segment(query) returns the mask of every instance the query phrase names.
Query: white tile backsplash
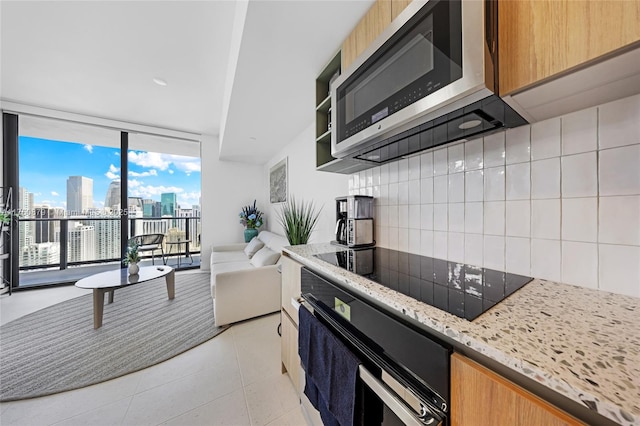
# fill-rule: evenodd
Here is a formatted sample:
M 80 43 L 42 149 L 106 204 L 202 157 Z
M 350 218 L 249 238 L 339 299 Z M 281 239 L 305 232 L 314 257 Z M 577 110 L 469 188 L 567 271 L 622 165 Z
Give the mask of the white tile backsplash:
M 446 175 L 448 172 L 448 161 L 447 148 L 442 148 L 433 152 L 433 161 L 434 175 Z
M 551 239 L 560 240 L 561 213 L 561 204 L 560 199 L 553 199 L 549 200 L 531 200 L 531 238 Z
M 356 173 L 349 180 L 349 192 L 379 194 L 376 200 L 375 239 L 380 246 L 478 265 L 525 275 L 621 293 L 640 296 L 640 95 L 530 125 L 504 131 L 456 145 L 443 147 L 372 169 L 371 173 Z
M 493 202 L 484 202 L 484 235 L 505 235 L 505 201 L 495 201 Z
M 637 297 L 640 297 L 640 247 L 636 246 L 625 246 L 617 245 L 599 244 L 599 288 L 603 290 L 624 294 Z
M 419 207 L 421 207 L 421 229 L 426 230 L 434 230 L 434 204 L 423 204 Z
M 535 277 L 556 281 L 561 281 L 561 240 L 532 239 L 531 246 L 531 274 Z
M 413 205 L 417 205 L 421 204 L 421 180 L 410 180 L 408 184 L 409 198 L 409 204 Z
M 405 180 L 398 183 L 398 204 L 401 205 L 408 205 L 409 203 L 409 182 Z
M 434 231 L 448 231 L 448 204 L 433 204 L 434 212 Z
M 597 242 L 598 234 L 598 200 L 595 196 L 590 198 L 574 198 L 562 200 L 562 240 L 584 242 Z
M 484 168 L 500 166 L 505 164 L 505 132 L 499 132 L 484 137 L 484 142 L 483 146 L 484 154 Z
M 603 150 L 599 154 L 599 186 L 600 196 L 631 195 L 640 195 L 640 144 L 616 148 Z
M 530 261 L 531 251 L 531 240 L 528 238 L 506 237 L 506 262 L 505 266 L 507 271 L 528 276 L 531 274 L 531 265 Z
M 640 246 L 640 196 L 625 196 L 623 197 L 600 197 L 599 208 L 599 232 L 598 241 L 602 243 L 632 245 Z
M 555 118 L 536 123 L 531 126 L 531 160 L 537 160 L 561 156 L 561 122 L 560 118 Z
M 569 155 L 597 150 L 597 108 L 592 108 L 580 111 L 562 117 L 562 155 Z
M 580 242 L 562 241 L 562 282 L 592 288 L 597 288 L 598 280 L 598 248 L 597 244 Z
M 461 143 L 456 145 L 450 146 L 448 148 L 448 173 L 450 174 L 462 172 L 465 170 L 464 160 L 465 156 L 464 151 L 464 145 L 465 144 Z
M 530 161 L 530 126 L 521 126 L 514 129 L 508 129 L 506 132 L 506 164 L 510 164 L 521 163 Z
M 448 228 L 449 232 L 454 232 L 465 233 L 465 203 L 450 203 L 448 206 Z
M 530 217 L 531 213 L 531 201 L 527 199 L 528 200 L 506 201 L 505 209 L 506 215 L 505 227 L 506 231 L 506 236 L 515 237 L 519 237 L 530 238 L 531 221 Z
M 420 156 L 421 179 L 432 177 L 434 175 L 433 158 L 433 152 L 429 152 L 423 153 Z
M 465 203 L 465 233 L 470 234 L 483 234 L 484 226 L 483 217 L 484 219 L 484 204 L 481 202 L 473 202 L 469 203 Z
M 434 203 L 446 203 L 448 200 L 448 175 L 441 175 L 434 177 Z
M 484 169 L 484 201 L 500 201 L 505 199 L 505 167 L 503 166 Z
M 637 95 L 626 98 L 602 105 L 598 109 L 599 118 L 598 123 L 598 138 L 599 148 L 603 149 L 640 143 L 640 95 Z
M 481 138 L 470 141 L 465 142 L 465 170 L 477 170 L 482 169 L 484 164 L 483 159 L 483 141 Z
M 464 233 L 448 232 L 448 259 L 457 262 L 464 262 L 465 248 L 465 244 Z
M 575 197 L 583 197 L 596 196 L 598 187 L 597 166 L 597 152 L 590 152 L 581 154 L 567 156 L 563 156 L 561 160 L 561 178 L 562 198 Z
M 504 270 L 505 264 L 505 236 L 498 236 L 484 235 L 483 267 L 500 270 Z
M 409 180 L 419 180 L 421 177 L 421 169 L 420 165 L 421 161 L 421 157 L 418 155 L 416 155 L 412 157 L 408 158 L 409 164 L 408 163 L 409 168 L 408 170 Z
M 484 235 L 473 234 L 465 233 L 465 257 L 464 262 L 468 264 L 475 265 L 483 265 L 484 239 Z
M 465 174 L 465 202 L 484 201 L 484 174 L 483 170 L 474 170 L 472 171 L 467 171 Z
M 530 185 L 531 187 L 530 168 L 530 162 L 525 163 L 521 163 L 509 165 L 506 166 L 505 189 L 505 196 L 506 200 L 529 200 L 531 197 Z
M 448 195 L 447 195 L 449 203 L 459 203 L 465 201 L 465 173 L 459 173 L 449 174 L 448 191 Z
M 531 162 L 531 199 L 539 199 L 560 198 L 560 157 L 534 161 Z
M 429 204 L 434 202 L 434 177 L 429 178 L 423 179 L 422 178 L 420 187 L 421 199 L 421 204 Z

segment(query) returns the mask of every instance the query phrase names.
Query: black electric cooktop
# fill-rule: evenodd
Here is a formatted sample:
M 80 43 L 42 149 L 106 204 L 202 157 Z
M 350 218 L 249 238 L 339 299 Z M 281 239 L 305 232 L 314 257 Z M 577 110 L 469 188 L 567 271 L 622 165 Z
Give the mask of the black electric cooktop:
M 471 321 L 528 283 L 532 278 L 471 265 L 382 248 L 375 247 L 366 249 L 350 250 L 315 255 L 316 257 L 406 295 L 460 317 Z

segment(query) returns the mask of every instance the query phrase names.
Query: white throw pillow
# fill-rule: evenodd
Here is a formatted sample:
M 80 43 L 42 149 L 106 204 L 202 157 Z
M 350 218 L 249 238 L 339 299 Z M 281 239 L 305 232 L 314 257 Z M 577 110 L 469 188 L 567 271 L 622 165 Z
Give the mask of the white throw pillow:
M 267 247 L 264 247 L 258 251 L 253 257 L 250 262 L 253 266 L 258 267 L 273 265 L 278 261 L 280 257 L 280 253 L 272 250 Z
M 244 251 L 248 258 L 252 258 L 264 245 L 264 243 L 256 237 L 254 237 L 245 248 Z

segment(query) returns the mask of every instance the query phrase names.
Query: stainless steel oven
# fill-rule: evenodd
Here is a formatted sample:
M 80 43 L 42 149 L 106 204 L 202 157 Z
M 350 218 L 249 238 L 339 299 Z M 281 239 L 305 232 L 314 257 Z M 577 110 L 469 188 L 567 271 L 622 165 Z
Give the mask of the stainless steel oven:
M 308 309 L 363 362 L 359 367 L 359 384 L 369 403 L 360 405 L 356 424 L 407 425 L 446 425 L 448 408 L 451 347 L 393 316 L 346 289 L 341 288 L 304 267 L 301 274 L 303 305 L 300 309 Z M 309 407 L 309 402 L 303 397 L 303 407 Z

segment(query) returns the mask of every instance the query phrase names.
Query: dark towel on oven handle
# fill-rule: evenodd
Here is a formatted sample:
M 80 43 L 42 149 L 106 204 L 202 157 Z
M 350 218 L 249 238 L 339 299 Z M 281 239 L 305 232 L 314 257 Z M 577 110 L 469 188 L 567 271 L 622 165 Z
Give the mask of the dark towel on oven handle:
M 335 425 L 350 426 L 354 424 L 354 416 L 358 367 L 361 362 L 330 330 L 319 321 L 302 305 L 299 310 L 299 343 L 298 350 L 306 375 L 306 384 L 304 392 L 312 403 L 319 411 L 325 426 Z

